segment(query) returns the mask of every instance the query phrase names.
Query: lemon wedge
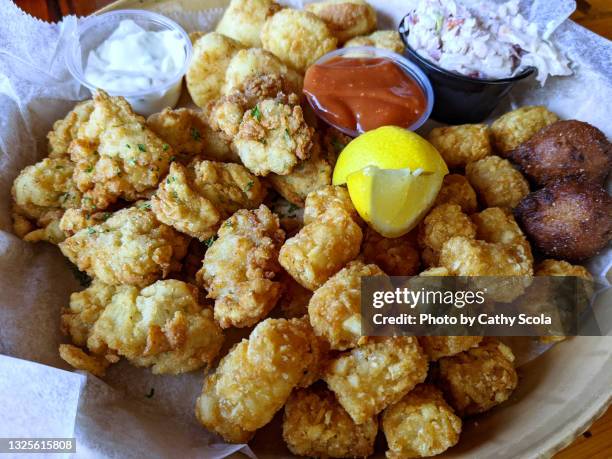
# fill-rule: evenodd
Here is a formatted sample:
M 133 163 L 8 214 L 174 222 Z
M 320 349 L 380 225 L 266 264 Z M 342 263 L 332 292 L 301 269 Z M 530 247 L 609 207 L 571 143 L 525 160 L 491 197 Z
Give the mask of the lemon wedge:
M 400 237 L 414 228 L 425 215 L 434 201 L 442 184 L 443 174 L 424 172 L 420 169 L 413 171 L 407 168 L 401 169 L 381 169 L 375 166 L 369 166 L 361 170 L 350 174 L 347 179 L 348 190 L 356 209 L 365 221 L 369 223 L 379 234 L 389 238 Z
M 449 172 L 446 164 L 434 146 L 418 135 L 398 127 L 386 126 L 365 133 L 350 142 L 339 155 L 333 176 L 333 185 L 346 184 L 352 201 L 361 217 L 376 231 L 386 237 L 399 237 L 413 229 L 424 216 L 432 205 L 442 185 L 443 178 Z

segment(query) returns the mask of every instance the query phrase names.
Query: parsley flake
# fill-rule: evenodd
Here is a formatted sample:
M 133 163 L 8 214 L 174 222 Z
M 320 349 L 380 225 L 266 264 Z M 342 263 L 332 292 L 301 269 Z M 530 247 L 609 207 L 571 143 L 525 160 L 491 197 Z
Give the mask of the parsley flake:
M 251 115 L 258 121 L 260 121 L 262 116 L 258 106 L 256 105 L 251 111 Z
M 254 182 L 253 181 L 249 181 L 246 186 L 245 191 L 247 191 L 247 192 L 251 190 L 254 184 Z
M 85 172 L 90 173 L 93 171 L 93 166 L 90 166 L 86 168 L 85 171 Z
M 146 148 L 144 144 L 139 144 L 141 143 L 137 144 L 138 148 L 141 152 L 146 152 Z
M 217 238 L 217 236 L 215 235 L 213 236 L 212 236 L 208 239 L 204 241 L 204 244 L 209 248 L 211 247 L 214 242 Z
M 162 147 L 163 151 L 167 151 L 169 148 L 169 144 L 165 143 L 164 143 Z
M 201 137 L 201 135 L 199 131 L 195 128 L 191 128 L 190 133 L 191 133 L 191 137 L 196 141 L 199 141 Z

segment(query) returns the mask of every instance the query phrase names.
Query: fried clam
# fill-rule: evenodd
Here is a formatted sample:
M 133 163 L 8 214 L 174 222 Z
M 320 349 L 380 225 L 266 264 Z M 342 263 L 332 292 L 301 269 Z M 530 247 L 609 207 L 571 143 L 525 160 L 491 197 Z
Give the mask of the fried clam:
M 204 241 L 214 236 L 221 222 L 239 209 L 245 208 L 250 209 L 258 207 L 265 198 L 266 190 L 262 183 L 242 165 L 209 161 L 196 161 L 186 167 L 178 163 L 173 163 L 168 174 L 163 180 L 155 194 L 151 199 L 151 208 L 160 221 L 175 228 L 179 231 Z
M 571 261 L 580 261 L 591 257 L 607 246 L 612 238 L 612 198 L 601 186 L 582 180 L 571 180 L 563 179 L 551 183 L 543 188 L 528 195 L 519 203 L 514 213 L 518 222 L 536 248 L 547 257 L 559 258 Z
M 370 46 L 388 50 L 400 54 L 404 52 L 405 47 L 400 37 L 399 33 L 395 30 L 379 30 L 381 31 L 376 31 L 368 35 L 358 36 L 346 41 L 343 47 Z
M 284 408 L 283 427 L 283 439 L 292 453 L 297 455 L 321 458 L 365 457 L 374 453 L 374 444 L 378 430 L 378 421 L 376 416 L 371 416 L 364 423 L 356 424 L 338 402 L 331 391 L 321 387 L 296 390 L 292 393 Z
M 509 347 L 493 338 L 485 338 L 478 346 L 450 357 L 445 357 L 439 360 L 438 382 L 450 404 L 460 416 L 465 416 L 485 412 L 508 399 L 518 384 L 518 377 L 513 365 L 514 355 Z
M 286 175 L 292 172 L 298 161 L 309 159 L 313 143 L 314 129 L 305 122 L 302 109 L 299 104 L 296 96 L 292 94 L 284 100 L 274 99 L 265 99 L 246 112 L 243 117 L 237 134 L 234 140 L 234 145 L 242 162 L 250 171 L 259 176 L 265 176 L 272 172 L 279 175 Z
M 588 123 L 574 120 L 566 120 L 556 122 L 543 128 L 528 140 L 507 153 L 507 157 L 516 164 L 527 177 L 537 185 L 545 185 L 557 179 L 565 178 L 582 179 L 599 185 L 603 184 L 612 167 L 612 145 L 601 131 Z
M 278 217 L 269 210 L 264 204 L 256 210 L 240 209 L 222 224 L 216 239 L 206 252 L 201 270 L 197 274 L 197 281 L 207 289 L 209 297 L 215 299 L 215 318 L 223 328 L 252 326 L 262 320 L 274 307 L 282 292 L 282 285 L 274 279 L 280 268 L 278 261 L 278 251 L 284 240 L 284 232 L 280 229 Z
M 143 287 L 180 269 L 180 260 L 185 256 L 188 243 L 188 238 L 158 220 L 150 209 L 149 203 L 145 202 L 116 212 L 102 223 L 81 229 L 61 243 L 59 247 L 63 254 L 82 271 L 86 272 L 89 276 L 111 285 L 127 284 Z
M 541 129 L 559 120 L 558 116 L 543 106 L 525 106 L 504 114 L 493 122 L 491 126 L 491 131 L 493 143 L 498 154 L 503 157 L 507 157 L 508 152 L 516 148 L 522 143 L 527 141 Z
M 174 153 L 173 149 L 146 126 L 144 118 L 134 113 L 127 101 L 121 97 L 111 97 L 103 91 L 99 90 L 93 96 L 94 107 L 88 120 L 80 126 L 76 137 L 69 147 L 70 158 L 75 163 L 73 175 L 74 183 L 83 196 L 80 207 L 91 210 L 104 210 L 118 200 L 134 201 L 146 196 L 159 182 L 167 172 Z
M 478 345 L 482 341 L 482 337 L 478 336 L 424 336 L 422 337 L 418 337 L 419 342 L 424 351 L 432 361 L 436 361 L 443 357 L 451 356 L 467 350 Z
M 260 36 L 263 48 L 273 53 L 282 61 L 299 72 L 303 72 L 320 57 L 336 48 L 337 40 L 333 35 L 324 21 L 316 15 L 309 12 L 285 8 L 266 20 Z
M 364 233 L 364 237 L 361 249 L 361 254 L 365 262 L 374 264 L 380 267 L 384 273 L 390 276 L 414 276 L 419 272 L 420 264 L 420 256 L 414 231 L 403 236 L 396 238 L 386 238 L 381 235 L 369 227 L 367 227 Z
M 332 34 L 336 37 L 339 43 L 343 43 L 348 40 L 355 37 L 373 32 L 376 27 L 376 12 L 372 6 L 363 0 L 326 0 L 326 1 L 310 3 L 305 5 L 304 9 L 320 17 L 327 25 Z
M 492 153 L 489 127 L 484 124 L 467 124 L 455 126 L 446 126 L 432 129 L 427 138 L 440 153 L 450 169 L 463 168 L 468 164 L 482 159 L 488 156 Z
M 77 104 L 64 118 L 56 121 L 53 125 L 53 129 L 47 134 L 49 158 L 57 158 L 69 155 L 68 150 L 70 144 L 77 136 L 80 126 L 88 120 L 94 108 L 93 100 L 87 100 Z
M 466 176 L 472 186 L 476 191 L 482 203 L 487 207 L 505 207 L 514 208 L 520 201 L 525 196 L 529 193 L 529 184 L 519 171 L 518 172 L 508 160 L 492 155 L 471 163 L 466 166 Z
M 281 9 L 281 6 L 271 0 L 232 0 L 223 15 L 216 28 L 216 32 L 232 38 L 245 46 L 252 47 L 261 47 L 260 35 L 263 25 L 268 18 Z
M 62 319 L 64 329 L 68 331 L 77 347 L 86 345 L 91 354 L 87 355 L 83 350 L 71 345 L 60 345 L 60 355 L 73 366 L 91 371 L 117 360 L 117 356 L 124 357 L 136 366 L 151 367 L 153 374 L 179 374 L 211 365 L 223 344 L 223 333 L 214 320 L 212 311 L 198 303 L 198 287 L 176 280 L 162 280 L 142 289 L 132 286 L 123 285 L 114 287 L 95 282 L 89 289 L 72 295 L 69 309 L 64 312 Z
M 313 350 L 317 340 L 306 317 L 301 319 L 267 319 L 261 322 L 254 328 L 249 337 L 236 344 L 220 362 L 215 371 L 206 377 L 202 391 L 196 402 L 196 415 L 200 423 L 208 429 L 221 435 L 228 443 L 245 443 L 251 438 L 256 430 L 270 422 L 277 411 L 283 407 L 293 390 L 299 383 L 310 367 L 317 364 L 316 360 L 318 353 Z
M 23 169 L 15 180 L 11 189 L 13 226 L 15 234 L 27 241 L 33 242 L 42 240 L 51 242 L 56 244 L 64 240 L 65 236 L 59 227 L 59 222 L 65 210 L 80 207 L 82 195 L 72 177 L 76 166 L 66 156 L 57 158 L 47 158 Z
M 320 217 L 330 210 L 343 211 L 349 215 L 358 225 L 364 225 L 352 202 L 347 189 L 341 186 L 329 185 L 318 190 L 314 190 L 309 193 L 305 201 L 304 216 L 304 224 L 308 224 L 315 221 Z
M 443 398 L 441 391 L 431 384 L 420 384 L 398 402 L 390 406 L 383 412 L 381 425 L 389 448 L 386 454 L 387 459 L 400 459 L 407 458 L 428 457 L 440 454 L 459 442 L 462 425 L 461 420 Z
M 444 177 L 442 186 L 435 200 L 434 206 L 447 203 L 460 205 L 462 212 L 463 212 L 469 215 L 477 211 L 478 207 L 476 192 L 475 191 L 465 176 L 458 174 L 449 174 Z
M 169 145 L 175 153 L 171 160 L 180 162 L 185 165 L 195 159 L 205 159 L 226 162 L 238 162 L 240 158 L 231 150 L 231 142 L 229 138 L 221 133 L 213 130 L 202 112 L 197 110 L 185 108 L 174 109 L 166 108 L 162 112 L 151 115 L 147 120 L 146 125 Z

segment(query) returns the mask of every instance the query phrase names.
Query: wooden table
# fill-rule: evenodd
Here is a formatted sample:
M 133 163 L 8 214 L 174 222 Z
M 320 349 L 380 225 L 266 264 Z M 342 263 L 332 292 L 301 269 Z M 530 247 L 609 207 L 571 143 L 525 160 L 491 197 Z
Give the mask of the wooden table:
M 554 459 L 574 459 L 578 458 L 601 459 L 612 459 L 612 407 L 606 414 L 592 425 L 590 429 L 577 439 L 567 448 L 556 455 Z M 34 16 L 47 20 L 56 21 L 65 15 L 72 14 L 84 16 L 110 3 L 110 0 L 81 1 L 77 0 L 15 0 L 16 4 Z M 571 18 L 587 28 L 607 38 L 612 40 L 612 0 L 577 0 L 578 9 Z

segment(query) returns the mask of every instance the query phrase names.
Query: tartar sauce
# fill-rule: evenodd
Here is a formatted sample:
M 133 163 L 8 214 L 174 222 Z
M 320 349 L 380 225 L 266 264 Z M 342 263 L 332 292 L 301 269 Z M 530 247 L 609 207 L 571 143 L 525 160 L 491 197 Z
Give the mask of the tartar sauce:
M 177 79 L 186 59 L 185 40 L 177 31 L 168 30 L 158 31 L 149 31 L 142 28 L 132 20 L 126 19 L 121 21 L 116 29 L 96 48 L 89 52 L 84 71 L 85 80 L 92 86 L 101 88 L 113 94 L 126 96 L 130 102 L 134 104 L 129 96 L 143 95 L 147 92 Z M 134 107 L 137 112 L 151 112 L 146 99 L 140 98 L 141 107 Z M 176 89 L 180 91 L 180 78 Z M 174 94 L 169 95 L 174 99 Z M 168 105 L 174 105 L 171 101 Z

